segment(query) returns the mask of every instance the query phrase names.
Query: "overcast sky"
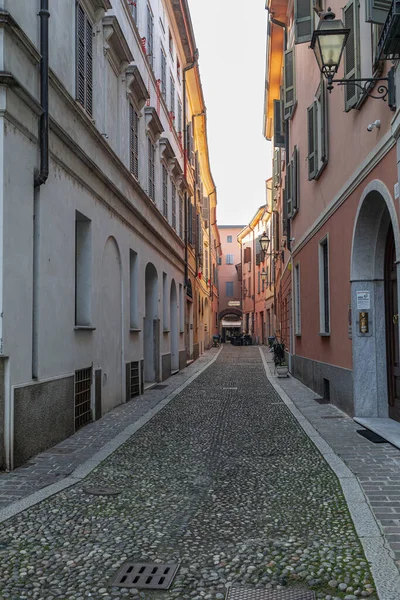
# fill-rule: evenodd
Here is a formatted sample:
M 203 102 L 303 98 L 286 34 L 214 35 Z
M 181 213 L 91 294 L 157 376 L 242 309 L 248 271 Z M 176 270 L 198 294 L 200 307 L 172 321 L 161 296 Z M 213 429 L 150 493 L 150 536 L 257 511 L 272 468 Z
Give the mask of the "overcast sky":
M 199 63 L 207 110 L 208 132 L 211 166 L 218 193 L 217 221 L 219 225 L 247 224 L 260 206 L 265 203 L 265 180 L 271 176 L 271 156 L 270 143 L 262 136 L 265 68 L 266 26 L 265 0 L 252 0 L 245 3 L 234 0 L 188 0 L 200 57 Z

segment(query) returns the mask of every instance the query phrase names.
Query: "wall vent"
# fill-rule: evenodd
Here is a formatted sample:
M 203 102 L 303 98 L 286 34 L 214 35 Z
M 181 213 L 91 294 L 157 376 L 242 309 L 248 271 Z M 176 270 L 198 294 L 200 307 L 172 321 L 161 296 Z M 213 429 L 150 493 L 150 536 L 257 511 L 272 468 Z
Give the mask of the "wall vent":
M 92 369 L 91 367 L 86 368 L 75 371 L 75 386 L 74 390 L 75 402 L 75 431 L 92 421 L 91 402 Z

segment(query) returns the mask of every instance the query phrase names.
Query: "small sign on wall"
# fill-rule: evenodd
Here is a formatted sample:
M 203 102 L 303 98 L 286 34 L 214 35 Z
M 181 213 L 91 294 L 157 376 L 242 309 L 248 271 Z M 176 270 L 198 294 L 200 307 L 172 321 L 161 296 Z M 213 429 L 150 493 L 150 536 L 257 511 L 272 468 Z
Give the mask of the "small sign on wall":
M 370 305 L 370 291 L 358 291 L 356 292 L 357 296 L 357 310 L 370 310 L 371 306 Z

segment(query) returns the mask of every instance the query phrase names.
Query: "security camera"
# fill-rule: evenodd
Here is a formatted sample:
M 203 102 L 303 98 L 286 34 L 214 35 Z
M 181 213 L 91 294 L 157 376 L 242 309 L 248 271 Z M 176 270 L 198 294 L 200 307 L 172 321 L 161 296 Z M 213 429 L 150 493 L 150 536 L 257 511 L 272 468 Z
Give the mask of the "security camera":
M 372 131 L 374 127 L 377 127 L 375 128 L 380 129 L 381 122 L 379 121 L 381 120 L 377 120 L 367 126 L 367 130 L 370 132 Z

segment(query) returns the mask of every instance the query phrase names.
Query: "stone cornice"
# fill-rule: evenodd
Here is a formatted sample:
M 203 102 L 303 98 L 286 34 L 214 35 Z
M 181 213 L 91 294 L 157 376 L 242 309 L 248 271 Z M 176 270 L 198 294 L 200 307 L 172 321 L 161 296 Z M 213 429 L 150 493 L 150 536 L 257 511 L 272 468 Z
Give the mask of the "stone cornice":
M 141 111 L 145 103 L 150 97 L 149 93 L 147 89 L 144 81 L 140 73 L 139 68 L 135 65 L 129 65 L 125 72 L 126 77 L 127 93 L 128 97 L 131 97 Z
M 150 132 L 155 140 L 158 140 L 161 134 L 164 130 L 163 126 L 155 108 L 153 107 L 145 107 L 146 127 Z
M 104 17 L 102 22 L 104 34 L 104 50 L 105 54 L 111 52 L 115 61 L 117 62 L 120 72 L 126 69 L 133 60 L 134 58 L 120 26 L 116 16 L 113 15 Z

